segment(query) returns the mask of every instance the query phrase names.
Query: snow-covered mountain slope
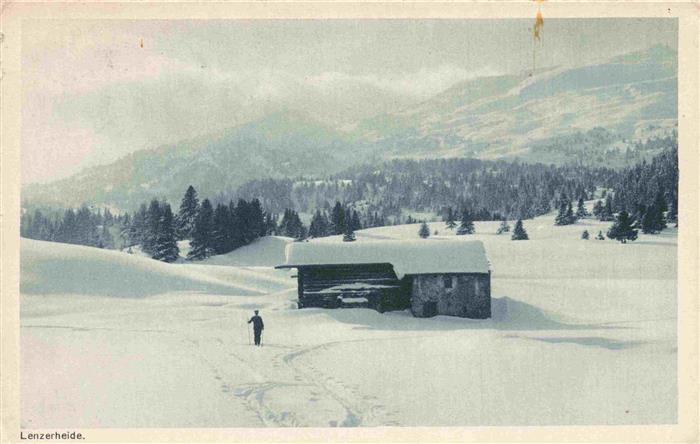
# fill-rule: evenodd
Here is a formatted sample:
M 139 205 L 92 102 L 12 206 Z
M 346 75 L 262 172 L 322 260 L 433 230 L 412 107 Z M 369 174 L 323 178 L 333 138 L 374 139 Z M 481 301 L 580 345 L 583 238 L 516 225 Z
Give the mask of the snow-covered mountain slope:
M 677 420 L 676 264 L 677 240 L 674 228 L 624 245 L 612 241 L 580 240 L 581 231 L 604 232 L 609 224 L 588 220 L 566 227 L 553 226 L 553 214 L 524 222 L 530 241 L 511 241 L 507 234 L 495 235 L 498 222 L 476 222 L 476 235 L 456 237 L 440 223 L 430 224 L 444 242 L 481 239 L 492 263 L 493 318 L 479 321 L 447 317 L 418 319 L 405 312 L 378 313 L 367 309 L 296 309 L 296 280 L 270 267 L 245 267 L 243 262 L 279 258 L 286 242 L 270 239 L 251 244 L 243 254 L 220 258 L 238 265 L 164 264 L 122 253 L 44 242 L 22 241 L 21 342 L 21 420 L 23 427 L 186 427 L 555 425 L 568 424 L 672 424 Z M 358 243 L 379 239 L 417 239 L 418 226 L 406 225 L 357 231 Z M 251 347 L 246 321 L 257 307 L 266 321 L 262 348 Z M 337 236 L 311 242 L 341 242 Z M 147 275 L 158 283 L 149 287 Z M 122 298 L 127 293 L 143 297 Z
M 561 68 L 545 70 L 534 75 L 529 74 L 480 78 L 457 85 L 418 106 L 364 121 L 358 128 L 367 137 L 387 148 L 389 156 L 409 157 L 458 156 L 488 158 L 519 157 L 525 159 L 558 162 L 558 157 L 537 156 L 537 146 L 553 139 L 585 133 L 599 126 L 611 134 L 611 140 L 599 142 L 597 148 L 602 150 L 614 147 L 614 143 L 644 137 L 673 128 L 677 121 L 677 55 L 666 47 L 657 46 L 641 52 L 615 58 L 599 64 L 566 69 Z M 563 139 L 553 154 L 573 152 L 580 141 Z M 586 148 L 593 164 L 590 146 Z
M 420 104 L 358 122 L 346 122 L 337 128 L 320 123 L 303 112 L 289 111 L 275 113 L 253 122 L 218 133 L 155 149 L 139 151 L 111 164 L 90 168 L 72 177 L 49 184 L 28 185 L 22 191 L 22 198 L 29 203 L 74 206 L 84 203 L 131 209 L 156 196 L 176 203 L 191 183 L 204 197 L 231 190 L 252 179 L 325 175 L 343 170 L 354 164 L 399 157 L 432 158 L 449 157 L 510 158 L 551 163 L 575 162 L 612 166 L 609 151 L 624 151 L 632 141 L 670 132 L 677 123 L 677 54 L 664 46 L 654 48 L 590 66 L 541 70 L 532 75 L 511 75 L 473 79 L 457 85 Z
M 90 168 L 74 176 L 49 184 L 29 185 L 22 190 L 22 197 L 25 201 L 63 206 L 78 206 L 84 203 L 131 209 L 152 198 L 166 198 L 171 202 L 178 202 L 189 185 L 193 184 L 201 196 L 213 197 L 221 192 L 235 189 L 245 182 L 253 179 L 309 176 L 313 177 L 341 170 L 349 165 L 369 159 L 370 153 L 360 142 L 352 141 L 349 135 L 313 120 L 299 112 L 280 112 L 244 125 L 215 134 L 153 149 L 138 151 L 111 164 Z

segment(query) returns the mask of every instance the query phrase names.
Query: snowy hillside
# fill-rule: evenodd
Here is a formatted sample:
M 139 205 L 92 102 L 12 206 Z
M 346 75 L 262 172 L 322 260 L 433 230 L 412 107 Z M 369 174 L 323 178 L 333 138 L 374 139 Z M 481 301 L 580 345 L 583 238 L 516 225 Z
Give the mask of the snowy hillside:
M 183 190 L 192 183 L 203 195 L 213 195 L 223 190 L 234 189 L 251 179 L 291 177 L 303 175 L 318 175 L 336 171 L 367 158 L 361 154 L 361 144 L 352 142 L 349 135 L 314 120 L 302 113 L 286 112 L 270 115 L 249 123 L 212 134 L 133 153 L 110 164 L 93 167 L 68 178 L 47 185 L 41 184 L 29 185 L 22 190 L 22 197 L 30 202 L 78 206 L 85 202 L 107 204 L 115 208 L 131 208 L 152 197 L 165 197 L 172 201 L 178 201 Z
M 668 424 L 676 421 L 676 290 L 676 235 L 674 229 L 624 245 L 612 241 L 580 240 L 581 231 L 605 231 L 608 224 L 589 220 L 565 227 L 552 226 L 553 215 L 524 222 L 531 240 L 514 242 L 506 235 L 495 235 L 498 222 L 476 222 L 476 235 L 455 238 L 440 222 L 430 226 L 444 242 L 481 239 L 492 263 L 493 319 L 479 321 L 446 317 L 418 319 L 405 312 L 378 313 L 367 309 L 295 309 L 296 281 L 286 272 L 272 269 L 287 243 L 285 239 L 265 238 L 227 255 L 196 264 L 163 264 L 137 256 L 89 248 L 26 240 L 21 244 L 21 422 L 24 427 L 173 427 L 350 426 L 629 424 Z M 417 239 L 417 224 L 357 231 L 357 242 L 393 239 Z M 260 309 L 266 325 L 262 348 L 250 347 L 246 321 L 254 308 Z M 336 236 L 311 242 L 340 242 Z
M 21 239 L 21 294 L 58 294 L 140 298 L 170 292 L 204 293 L 246 295 L 265 293 L 271 289 L 280 289 L 271 284 L 279 286 L 280 272 L 273 272 L 263 280 L 265 285 L 261 288 L 259 272 L 247 268 L 215 267 L 203 267 L 199 265 L 170 265 L 146 257 L 108 250 L 50 242 Z
M 677 55 L 662 45 L 647 50 L 588 66 L 548 69 L 534 75 L 528 74 L 480 78 L 457 85 L 418 106 L 363 121 L 358 129 L 388 151 L 392 157 L 453 157 L 504 158 L 516 156 L 525 160 L 559 163 L 567 158 L 561 154 L 575 154 L 574 159 L 578 160 L 581 142 L 574 138 L 600 127 L 604 127 L 610 140 L 597 140 L 595 150 L 620 149 L 623 141 L 648 137 L 652 134 L 668 132 L 677 123 Z M 553 151 L 544 156 L 538 153 L 538 147 L 558 140 L 558 144 Z M 587 150 L 588 162 L 593 158 L 590 146 Z
M 280 236 L 267 236 L 256 240 L 252 244 L 244 246 L 228 254 L 213 256 L 203 262 L 209 265 L 248 266 L 254 266 L 273 267 L 282 263 L 285 261 L 285 248 L 287 244 L 293 241 L 293 239 Z

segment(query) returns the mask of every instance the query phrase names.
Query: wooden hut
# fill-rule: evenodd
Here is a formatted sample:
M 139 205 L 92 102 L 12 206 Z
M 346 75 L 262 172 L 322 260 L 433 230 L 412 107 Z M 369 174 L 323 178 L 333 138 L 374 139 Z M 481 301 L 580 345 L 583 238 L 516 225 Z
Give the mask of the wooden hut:
M 396 241 L 342 242 L 297 242 L 289 244 L 286 251 L 286 262 L 276 268 L 296 268 L 298 285 L 298 308 L 311 307 L 340 308 L 345 307 L 369 307 L 380 311 L 410 309 L 415 316 L 428 317 L 439 315 L 448 315 L 472 318 L 486 318 L 491 317 L 490 269 L 483 245 L 480 241 L 446 240 L 422 240 Z

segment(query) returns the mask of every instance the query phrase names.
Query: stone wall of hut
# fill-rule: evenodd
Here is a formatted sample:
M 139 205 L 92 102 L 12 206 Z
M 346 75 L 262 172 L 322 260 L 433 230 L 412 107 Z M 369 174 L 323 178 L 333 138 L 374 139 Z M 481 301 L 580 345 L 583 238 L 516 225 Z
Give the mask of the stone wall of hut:
M 490 274 L 432 274 L 430 275 L 412 275 L 413 280 L 411 292 L 411 308 L 415 317 L 429 317 L 437 315 L 446 315 L 477 319 L 491 318 Z

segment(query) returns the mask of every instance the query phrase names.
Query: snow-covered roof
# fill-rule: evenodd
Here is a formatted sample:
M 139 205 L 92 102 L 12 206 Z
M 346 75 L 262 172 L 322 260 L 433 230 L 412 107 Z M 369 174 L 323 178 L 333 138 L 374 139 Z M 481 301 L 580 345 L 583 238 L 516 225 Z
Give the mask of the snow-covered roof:
M 286 248 L 286 263 L 277 268 L 286 268 L 327 265 L 364 264 L 379 264 L 388 263 L 392 265 L 399 279 L 406 275 L 419 274 L 464 273 L 487 273 L 490 268 L 482 241 L 440 240 L 414 240 L 363 241 L 349 242 L 297 242 L 288 244 Z

